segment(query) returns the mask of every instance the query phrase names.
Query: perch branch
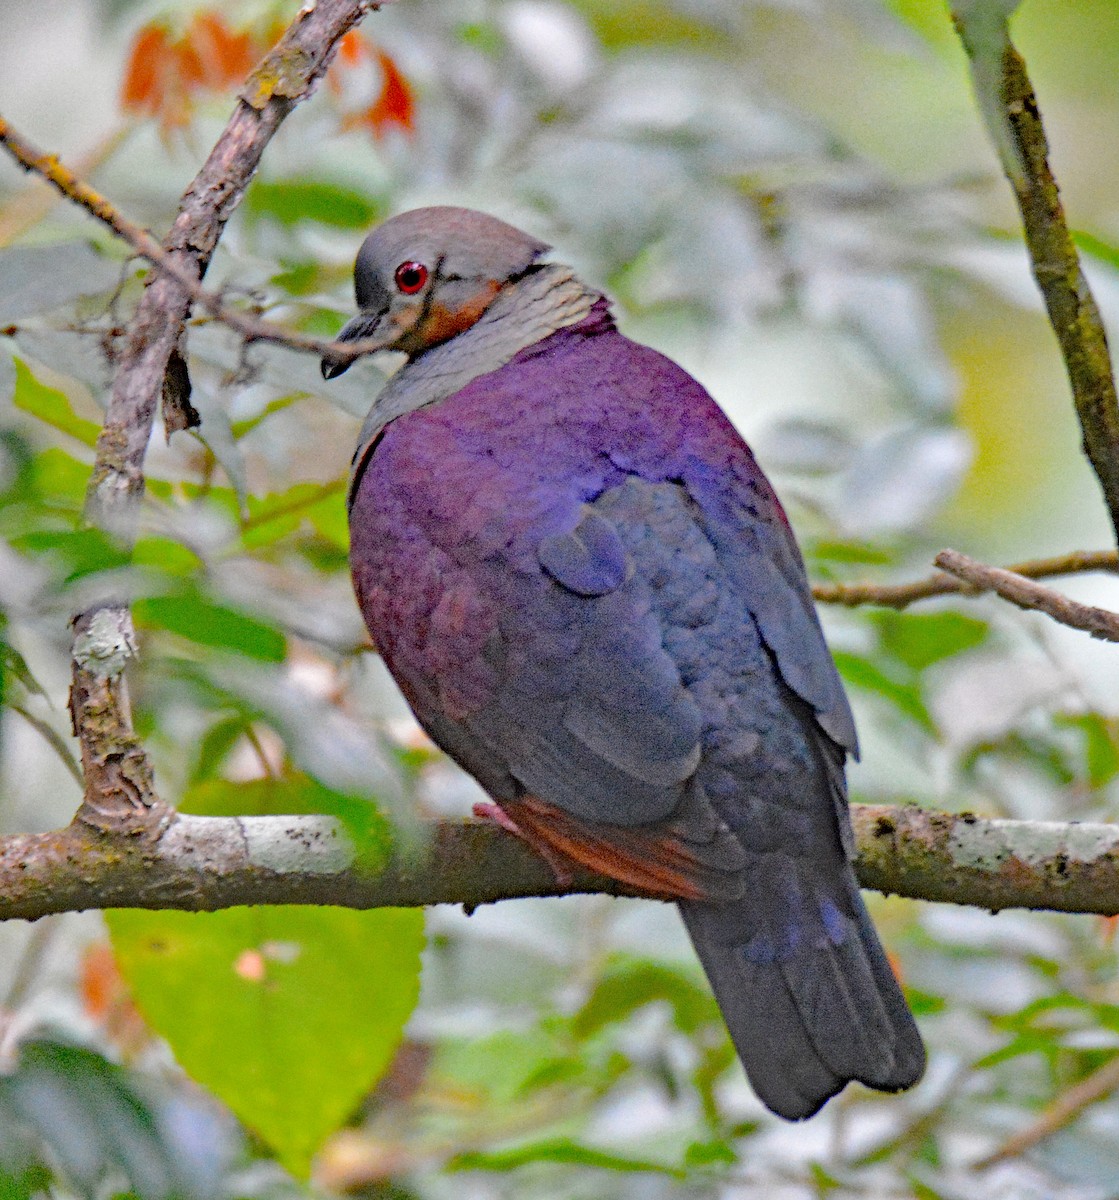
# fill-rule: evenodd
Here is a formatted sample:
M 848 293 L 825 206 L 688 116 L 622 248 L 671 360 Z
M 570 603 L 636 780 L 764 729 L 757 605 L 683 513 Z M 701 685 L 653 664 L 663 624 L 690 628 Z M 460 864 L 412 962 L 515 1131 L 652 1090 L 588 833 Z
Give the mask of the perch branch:
M 974 593 L 976 589 L 962 579 L 943 572 L 937 572 L 918 580 L 903 584 L 814 584 L 813 595 L 817 602 L 853 607 L 871 605 L 902 609 L 917 601 L 946 595 Z M 1119 552 L 1111 551 L 1077 551 L 1051 558 L 1031 560 L 1013 565 L 1004 569 L 1017 575 L 1035 579 L 1063 575 L 1092 572 L 1115 572 L 1119 567 Z
M 1103 322 L 1085 276 L 1065 218 L 1055 178 L 1048 163 L 1048 145 L 1036 98 L 1023 58 L 1011 43 L 1005 17 L 992 5 L 961 4 L 954 10 L 955 23 L 970 62 L 979 106 L 1019 205 L 1032 269 L 1061 348 L 1082 433 L 1083 448 L 1100 483 L 1113 527 L 1119 538 L 1119 402 Z
M 1076 602 L 1056 591 L 1008 570 L 983 564 L 953 550 L 943 550 L 934 561 L 937 566 L 962 580 L 977 591 L 992 591 L 1020 608 L 1044 612 L 1057 622 L 1089 633 L 1097 639 L 1119 642 L 1119 615 L 1108 610 Z
M 613 880 L 579 869 L 570 883 L 559 884 L 552 869 L 520 840 L 486 822 L 442 822 L 433 826 L 426 846 L 411 857 L 394 857 L 378 871 L 362 866 L 341 824 L 326 816 L 215 818 L 170 814 L 150 836 L 128 839 L 109 836 L 81 822 L 60 831 L 0 839 L 0 918 L 36 919 L 51 913 L 113 907 L 206 911 L 244 904 L 329 904 L 360 908 L 462 904 L 468 908 L 505 899 L 590 893 L 639 895 Z M 994 911 L 1011 907 L 1113 915 L 1119 911 L 1119 825 L 989 820 L 904 806 L 855 805 L 852 811 L 859 854 L 856 869 L 862 887 L 898 895 L 968 905 Z

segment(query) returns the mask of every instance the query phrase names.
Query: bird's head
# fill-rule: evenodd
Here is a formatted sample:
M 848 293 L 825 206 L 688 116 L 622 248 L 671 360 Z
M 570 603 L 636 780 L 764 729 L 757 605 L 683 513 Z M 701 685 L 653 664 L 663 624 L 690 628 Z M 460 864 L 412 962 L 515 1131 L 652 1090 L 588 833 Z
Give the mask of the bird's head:
M 448 205 L 413 210 L 389 219 L 374 230 L 361 246 L 355 265 L 355 287 L 358 315 L 339 331 L 338 342 L 371 342 L 370 350 L 396 350 L 414 357 L 473 326 L 505 287 L 524 276 L 549 246 L 502 221 L 480 212 Z M 323 376 L 329 380 L 343 373 L 350 364 L 327 356 L 322 363 Z

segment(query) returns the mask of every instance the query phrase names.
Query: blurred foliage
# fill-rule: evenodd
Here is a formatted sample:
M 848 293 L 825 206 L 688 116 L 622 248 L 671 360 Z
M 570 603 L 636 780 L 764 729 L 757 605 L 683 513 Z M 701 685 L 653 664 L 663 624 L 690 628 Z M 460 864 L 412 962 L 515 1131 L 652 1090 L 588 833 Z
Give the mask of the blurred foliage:
M 1109 527 L 1084 464 L 1061 367 L 1021 251 L 1006 189 L 983 137 L 946 7 L 937 0 L 403 0 L 351 34 L 324 88 L 283 127 L 215 256 L 208 281 L 293 327 L 328 334 L 352 311 L 349 266 L 366 225 L 417 203 L 472 203 L 532 229 L 616 300 L 624 330 L 673 354 L 710 387 L 752 441 L 787 503 L 814 578 L 908 579 L 948 540 L 981 557 L 1027 557 L 1105 542 Z M 381 1200 L 592 1200 L 767 1196 L 1110 1198 L 1119 1194 L 1119 1106 L 1106 1092 L 1024 1153 L 981 1172 L 973 1165 L 1077 1088 L 1119 1052 L 1114 924 L 1090 918 L 981 913 L 874 898 L 874 909 L 932 1048 L 929 1078 L 895 1099 L 852 1089 L 806 1126 L 782 1127 L 751 1095 L 671 909 L 585 898 L 429 914 L 422 1000 L 409 1021 L 423 934 L 417 914 L 286 910 L 110 915 L 116 959 L 87 918 L 0 929 L 0 1196 L 291 1197 L 350 1192 Z M 164 795 L 198 813 L 332 812 L 374 862 L 419 814 L 467 813 L 477 790 L 420 737 L 369 646 L 349 590 L 344 495 L 348 454 L 381 372 L 369 362 L 325 386 L 314 361 L 195 320 L 185 343 L 202 429 L 151 444 L 142 534 L 131 557 L 80 521 L 93 444 L 126 320 L 147 272 L 86 220 L 0 164 L 0 830 L 62 825 L 79 798 L 65 706 L 70 613 L 104 594 L 132 600 L 143 651 L 128 687 Z M 1027 818 L 1113 820 L 1119 792 L 1119 673 L 1111 650 L 991 601 L 954 598 L 909 611 L 824 613 L 859 719 L 864 761 L 852 770 L 854 796 Z M 162 231 L 252 61 L 295 13 L 295 0 L 87 0 L 32 6 L 0 0 L 11 69 L 0 80 L 0 110 L 33 139 L 57 146 L 134 217 Z M 1035 76 L 1068 208 L 1107 318 L 1119 312 L 1116 207 L 1119 9 L 1111 0 L 1025 0 L 1013 26 Z M 1076 596 L 1119 608 L 1113 583 L 1070 581 Z

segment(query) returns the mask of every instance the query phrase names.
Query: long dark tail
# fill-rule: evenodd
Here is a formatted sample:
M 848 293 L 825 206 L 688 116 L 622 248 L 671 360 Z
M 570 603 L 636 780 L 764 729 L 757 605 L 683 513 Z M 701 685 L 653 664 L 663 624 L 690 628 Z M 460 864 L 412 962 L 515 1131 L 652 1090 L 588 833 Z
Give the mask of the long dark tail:
M 820 877 L 819 864 L 772 852 L 759 856 L 748 871 L 749 895 L 729 903 L 681 902 L 679 907 L 748 1077 L 757 1095 L 772 1111 L 790 1120 L 808 1118 L 852 1079 L 884 1091 L 899 1091 L 916 1083 L 926 1067 L 924 1045 L 864 905 L 851 869 L 844 861 Z

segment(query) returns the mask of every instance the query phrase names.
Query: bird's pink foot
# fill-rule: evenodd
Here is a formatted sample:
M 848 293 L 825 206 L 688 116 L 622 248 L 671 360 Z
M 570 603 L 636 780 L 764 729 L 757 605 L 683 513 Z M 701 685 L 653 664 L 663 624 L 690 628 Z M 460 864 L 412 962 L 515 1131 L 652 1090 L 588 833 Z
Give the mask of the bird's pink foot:
M 573 875 L 568 864 L 562 859 L 548 846 L 530 838 L 499 805 L 489 802 L 475 802 L 472 811 L 476 818 L 493 823 L 527 843 L 537 854 L 545 860 L 552 870 L 558 885 L 565 888 L 570 886 L 573 881 Z

